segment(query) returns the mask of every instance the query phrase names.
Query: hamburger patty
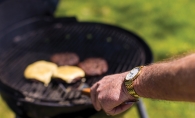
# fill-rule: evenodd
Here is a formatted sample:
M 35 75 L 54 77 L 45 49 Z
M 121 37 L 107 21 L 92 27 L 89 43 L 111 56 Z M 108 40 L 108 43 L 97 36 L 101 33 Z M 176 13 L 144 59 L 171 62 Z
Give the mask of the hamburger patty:
M 79 58 L 77 54 L 69 52 L 64 52 L 66 53 L 57 53 L 52 55 L 50 59 L 51 61 L 55 63 L 59 66 L 72 65 L 77 65 L 79 61 Z
M 88 58 L 78 64 L 78 66 L 84 70 L 86 74 L 86 75 L 90 76 L 101 75 L 106 72 L 107 72 L 108 68 L 108 64 L 107 64 L 106 60 L 102 59 L 103 58 L 99 58 L 91 57 L 93 58 Z

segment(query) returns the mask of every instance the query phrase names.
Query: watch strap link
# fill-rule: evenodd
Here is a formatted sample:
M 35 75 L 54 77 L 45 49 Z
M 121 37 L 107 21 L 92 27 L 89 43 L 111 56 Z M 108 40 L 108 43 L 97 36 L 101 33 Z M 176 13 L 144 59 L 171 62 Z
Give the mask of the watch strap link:
M 134 97 L 134 98 L 138 99 L 139 97 L 139 96 L 134 89 L 133 82 L 136 78 L 137 80 L 137 78 L 139 75 L 141 71 L 141 69 L 145 66 L 138 66 L 140 67 L 136 67 L 134 68 L 139 68 L 139 71 L 133 79 L 129 80 L 125 80 L 125 82 L 124 82 L 128 92 L 130 92 L 128 93 Z
M 134 97 L 134 98 L 138 99 L 139 97 L 139 96 L 135 91 L 133 85 L 131 80 L 131 82 L 127 81 L 126 80 L 125 85 L 126 87 L 128 92 L 130 92 L 128 93 Z

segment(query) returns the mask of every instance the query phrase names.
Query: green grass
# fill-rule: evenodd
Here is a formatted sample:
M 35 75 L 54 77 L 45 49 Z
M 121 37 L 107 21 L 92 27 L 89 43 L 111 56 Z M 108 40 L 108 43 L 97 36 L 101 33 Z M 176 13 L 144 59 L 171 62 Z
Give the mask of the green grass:
M 154 54 L 155 61 L 161 60 L 177 54 L 183 53 L 190 50 L 194 50 L 194 42 L 195 44 L 194 36 L 195 24 L 193 19 L 195 18 L 194 12 L 194 8 L 195 2 L 191 0 L 171 0 L 173 1 L 167 0 L 160 1 L 154 0 L 133 0 L 135 1 L 120 0 L 120 2 L 117 0 L 104 0 L 106 1 L 101 0 L 97 1 L 87 0 L 78 1 L 80 0 L 61 0 L 61 4 L 59 6 L 55 15 L 57 17 L 62 17 L 75 16 L 79 21 L 83 21 L 100 22 L 111 24 L 124 28 L 133 32 L 142 37 L 148 44 L 151 48 Z
M 9 108 L 7 105 L 7 103 L 6 105 L 0 96 L 0 118 L 14 118 L 14 114 Z
M 186 53 L 190 51 L 194 51 L 195 38 L 195 21 L 194 23 L 195 16 L 194 11 L 195 1 L 191 0 L 162 0 L 164 1 L 153 0 L 114 0 L 61 0 L 54 17 L 69 17 L 74 16 L 80 21 L 100 22 L 118 26 L 133 32 L 143 38 L 151 48 L 154 56 L 154 62 L 162 60 L 179 54 Z M 174 102 L 162 101 L 147 99 L 143 99 L 144 104 L 147 110 L 148 116 L 151 118 L 195 118 L 195 103 Z M 0 98 L 0 118 L 12 118 L 13 114 Z M 135 106 L 127 111 L 121 114 L 114 117 L 115 118 L 139 118 Z M 98 112 L 100 113 L 95 114 L 92 118 L 109 118 L 102 112 Z
M 194 20 L 195 18 L 194 11 L 195 1 L 191 0 L 165 0 L 161 1 L 153 0 L 136 0 L 132 1 L 122 0 L 98 0 L 100 1 L 84 0 L 81 1 L 77 0 L 61 0 L 61 4 L 59 6 L 55 15 L 57 17 L 63 17 L 74 16 L 80 21 L 98 22 L 107 23 L 113 25 L 118 26 L 133 32 L 143 38 L 151 48 L 154 56 L 154 61 L 160 61 L 167 58 L 184 53 L 190 52 L 194 50 L 194 46 L 195 42 L 194 38 L 195 36 L 195 24 Z M 193 103 L 173 102 L 152 100 L 148 99 L 143 99 L 148 114 L 150 118 L 185 118 L 183 117 L 191 118 L 195 117 L 195 104 Z M 134 107 L 121 115 L 115 116 L 121 118 L 138 117 L 136 109 Z M 104 113 L 100 113 L 95 115 L 94 117 L 107 117 Z

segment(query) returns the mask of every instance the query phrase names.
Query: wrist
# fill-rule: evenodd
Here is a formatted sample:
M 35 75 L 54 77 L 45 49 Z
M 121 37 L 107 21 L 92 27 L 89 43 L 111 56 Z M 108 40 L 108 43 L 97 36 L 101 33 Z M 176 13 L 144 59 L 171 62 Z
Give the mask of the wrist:
M 140 74 L 137 78 L 138 79 L 135 79 L 133 83 L 134 89 L 139 96 L 140 97 L 148 97 L 147 94 L 149 93 L 145 92 L 148 90 L 144 83 L 147 81 L 145 81 L 146 79 L 147 77 L 148 79 L 147 75 L 148 77 L 147 72 L 148 66 L 144 66 L 144 68 L 142 68 L 142 72 Z

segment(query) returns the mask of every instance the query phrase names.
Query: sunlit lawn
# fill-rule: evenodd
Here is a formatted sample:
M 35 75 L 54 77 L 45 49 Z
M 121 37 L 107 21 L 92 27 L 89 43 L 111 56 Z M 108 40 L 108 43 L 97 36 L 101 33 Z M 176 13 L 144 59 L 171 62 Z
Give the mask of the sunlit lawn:
M 90 0 L 61 0 L 61 1 L 55 14 L 56 17 L 67 17 L 74 16 L 80 21 L 100 22 L 118 26 L 131 31 L 143 38 L 151 48 L 154 56 L 154 61 L 160 61 L 169 57 L 188 52 L 194 50 L 195 40 L 194 41 L 195 33 L 195 21 L 194 23 L 195 16 L 194 11 L 195 1 L 191 0 L 165 0 L 161 1 L 153 0 L 136 0 L 132 1 L 122 0 L 98 0 L 94 1 Z M 174 102 L 162 101 L 147 99 L 143 99 L 149 118 L 195 118 L 195 104 L 193 103 Z M 12 112 L 6 107 L 4 103 L 0 99 L 0 118 L 13 118 Z M 117 118 L 138 118 L 138 114 L 134 106 L 133 108 L 122 114 L 114 117 Z M 108 117 L 102 112 L 101 112 L 91 117 L 94 118 L 99 118 Z M 6 116 L 6 114 L 11 114 L 10 116 Z
M 118 26 L 131 31 L 142 37 L 148 44 L 150 46 L 154 56 L 154 61 L 160 61 L 169 57 L 195 50 L 194 46 L 195 42 L 194 38 L 195 24 L 194 20 L 195 18 L 194 10 L 195 2 L 191 0 L 165 0 L 161 1 L 153 0 L 136 0 L 132 1 L 122 0 L 102 0 L 96 1 L 84 0 L 80 1 L 76 0 L 75 1 L 69 0 L 62 0 L 58 8 L 56 13 L 56 17 L 62 17 L 75 16 L 79 21 L 100 22 L 106 23 Z M 147 99 L 143 99 L 149 117 L 154 118 L 195 118 L 195 104 L 193 103 L 174 102 L 162 101 Z M 133 118 L 138 117 L 137 110 L 133 108 L 123 114 L 114 117 L 127 118 Z M 107 117 L 103 112 L 95 115 L 94 117 Z
M 133 32 L 142 37 L 148 44 L 151 48 L 153 52 L 154 56 L 154 61 L 159 61 L 172 56 L 194 50 L 194 46 L 195 42 L 194 38 L 195 24 L 193 19 L 195 18 L 194 12 L 194 8 L 195 2 L 187 0 L 165 0 L 161 1 L 151 0 L 139 0 L 133 1 L 119 0 L 108 0 L 104 1 L 102 0 L 96 1 L 84 0 L 80 1 L 76 0 L 75 1 L 67 0 L 62 0 L 57 10 L 56 15 L 58 17 L 67 16 L 74 16 L 80 21 L 101 22 L 115 25 L 124 28 Z M 156 117 L 162 118 L 169 117 L 171 118 L 186 117 L 190 118 L 195 117 L 195 105 L 190 103 L 181 103 L 160 101 L 147 99 L 144 99 L 144 101 L 149 117 L 155 118 Z M 119 116 L 128 118 L 130 115 L 137 116 L 136 113 L 137 113 L 135 107 L 124 114 Z
M 63 16 L 67 17 L 70 16 L 74 16 L 80 21 L 84 21 L 101 22 L 116 25 L 134 32 L 143 38 L 150 46 L 154 54 L 155 60 L 159 60 L 181 53 L 194 49 L 195 40 L 194 39 L 195 24 L 194 21 L 195 16 L 194 13 L 194 8 L 195 2 L 191 0 L 165 0 L 161 1 L 153 0 L 137 0 L 131 1 L 123 0 L 117 1 L 119 0 L 98 0 L 100 1 L 84 0 L 81 1 L 77 0 L 62 0 L 60 4 L 56 13 L 57 17 Z
M 14 118 L 14 114 L 3 101 L 1 97 L 0 98 L 0 118 Z

